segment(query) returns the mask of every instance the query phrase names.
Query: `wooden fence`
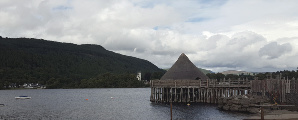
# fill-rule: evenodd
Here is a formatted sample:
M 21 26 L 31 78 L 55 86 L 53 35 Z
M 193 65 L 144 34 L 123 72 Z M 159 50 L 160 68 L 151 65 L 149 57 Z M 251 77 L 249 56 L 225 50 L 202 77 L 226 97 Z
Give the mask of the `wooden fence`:
M 216 103 L 217 99 L 221 97 L 227 97 L 235 95 L 253 94 L 266 96 L 272 99 L 275 99 L 280 102 L 287 102 L 286 94 L 298 94 L 298 82 L 294 78 L 290 80 L 284 78 L 282 79 L 278 79 L 256 80 L 258 79 L 252 80 L 243 79 L 233 80 L 230 79 L 226 80 L 222 80 L 218 81 L 214 79 L 200 80 L 151 80 L 150 83 L 151 89 L 151 93 L 150 100 L 153 102 L 205 102 Z
M 253 94 L 257 94 L 270 97 L 276 99 L 281 102 L 287 102 L 286 94 L 297 94 L 298 92 L 298 81 L 293 78 L 289 80 L 284 78 L 282 79 L 275 79 L 257 80 L 252 80 L 251 85 L 251 91 Z

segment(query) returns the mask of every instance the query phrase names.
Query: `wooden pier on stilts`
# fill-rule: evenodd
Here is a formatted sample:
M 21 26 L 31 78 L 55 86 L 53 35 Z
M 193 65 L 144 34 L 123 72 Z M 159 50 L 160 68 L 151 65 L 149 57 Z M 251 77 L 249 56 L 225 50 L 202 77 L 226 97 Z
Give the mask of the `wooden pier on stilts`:
M 223 79 L 223 80 L 210 79 L 197 68 L 188 58 L 184 53 L 182 53 L 172 67 L 162 76 L 160 80 L 151 80 L 150 82 L 151 90 L 150 101 L 159 103 L 178 102 L 183 102 L 188 103 L 192 102 L 213 103 L 218 103 L 218 99 L 224 97 L 228 97 L 237 95 L 256 94 L 269 97 L 274 97 L 274 99 L 279 99 L 280 103 L 295 102 L 298 97 L 298 83 L 294 78 L 291 80 L 285 78 L 279 77 L 276 79 L 259 80 L 256 78 L 255 80 L 241 79 L 233 80 L 229 79 L 227 80 Z
M 150 80 L 151 91 L 150 100 L 152 102 L 157 102 L 161 103 L 166 102 L 195 102 L 214 103 L 218 103 L 218 98 L 223 97 L 228 97 L 234 95 L 241 95 L 248 94 L 251 86 L 250 82 L 246 79 L 230 80 L 231 79 L 220 81 L 210 79 L 195 66 L 188 58 L 183 52 L 178 59 L 168 71 L 162 76 L 160 80 Z
M 239 79 L 234 81 L 230 80 L 225 81 L 221 82 L 217 82 L 217 80 L 207 79 L 205 80 L 152 80 L 150 81 L 151 89 L 150 101 L 153 102 L 163 103 L 174 102 L 188 102 L 186 103 L 194 102 L 213 103 L 217 103 L 218 99 L 219 98 L 223 97 L 227 97 L 235 95 L 240 95 L 249 94 L 251 86 L 250 81 L 246 80 L 247 79 L 241 80 Z

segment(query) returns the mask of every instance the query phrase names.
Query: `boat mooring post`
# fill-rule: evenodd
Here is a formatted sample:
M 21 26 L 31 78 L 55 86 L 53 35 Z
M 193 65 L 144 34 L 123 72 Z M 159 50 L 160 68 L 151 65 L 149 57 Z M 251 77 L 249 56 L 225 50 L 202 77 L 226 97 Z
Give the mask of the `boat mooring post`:
M 171 119 L 172 120 L 172 101 L 170 101 L 170 107 Z
M 262 106 L 261 107 L 261 120 L 264 120 L 264 110 Z

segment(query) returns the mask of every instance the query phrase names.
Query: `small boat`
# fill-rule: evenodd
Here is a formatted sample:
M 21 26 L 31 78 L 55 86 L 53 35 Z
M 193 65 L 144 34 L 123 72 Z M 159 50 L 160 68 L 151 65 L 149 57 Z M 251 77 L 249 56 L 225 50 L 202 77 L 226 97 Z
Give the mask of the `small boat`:
M 0 104 L 0 107 L 5 106 L 4 104 Z
M 31 97 L 25 96 L 18 96 L 20 97 L 15 97 L 15 99 L 31 99 Z

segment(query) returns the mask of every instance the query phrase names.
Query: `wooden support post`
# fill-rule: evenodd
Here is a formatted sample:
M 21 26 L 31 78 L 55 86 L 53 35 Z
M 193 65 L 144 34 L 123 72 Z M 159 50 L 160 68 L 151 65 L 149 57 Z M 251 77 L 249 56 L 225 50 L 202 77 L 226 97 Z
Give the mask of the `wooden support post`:
M 229 90 L 230 94 L 229 92 L 231 98 L 232 94 L 232 91 L 230 87 Z
M 241 88 L 237 88 L 237 94 L 235 95 L 240 95 L 241 90 L 239 89 Z
M 162 88 L 158 88 L 158 102 L 160 102 L 160 101 L 161 95 L 160 97 L 161 90 L 160 89 Z
M 211 103 L 215 103 L 215 89 L 213 87 L 211 90 L 211 99 L 212 97 L 211 101 L 212 99 Z
M 190 102 L 190 90 L 188 86 L 187 91 L 187 102 Z
M 151 91 L 150 100 L 152 103 L 153 99 L 153 87 L 151 87 Z
M 159 88 L 158 97 L 159 97 L 158 101 L 161 102 L 161 89 L 163 88 Z
M 172 88 L 167 88 L 167 102 L 171 102 L 170 101 L 169 95 L 170 97 L 169 93 L 170 95 L 170 89 Z
M 163 101 L 163 88 L 161 88 L 160 91 L 160 97 L 161 95 L 160 100 L 162 104 Z
M 226 87 L 225 89 L 224 87 L 223 92 L 224 97 L 226 97 Z
M 218 101 L 218 89 L 216 87 L 215 92 L 215 103 L 219 102 Z
M 224 97 L 228 97 L 228 88 L 225 89 L 225 94 L 226 96 Z
M 207 89 L 204 88 L 204 89 L 203 93 L 204 91 L 203 96 L 203 102 L 206 102 L 207 100 L 206 101 L 207 97 Z
M 227 88 L 227 97 L 230 97 L 230 88 Z
M 215 103 L 216 103 L 217 97 L 217 96 L 216 92 L 217 94 L 216 90 L 218 89 L 214 88 L 214 96 L 213 94 L 214 100 L 213 98 L 214 102 Z
M 195 102 L 195 88 L 192 88 L 192 102 Z
M 210 88 L 208 94 L 209 92 L 209 103 L 212 103 L 212 88 Z
M 160 87 L 160 101 L 162 104 L 163 100 L 163 88 L 164 90 L 163 86 L 161 89 Z
M 174 89 L 170 88 L 170 102 L 174 101 L 173 100 L 173 90 Z
M 158 88 L 156 88 L 156 102 L 158 102 Z
M 155 103 L 155 87 L 153 87 L 153 95 L 152 99 Z
M 182 100 L 183 96 L 182 98 L 183 93 L 183 89 L 181 87 L 180 94 L 180 102 L 182 102 Z
M 168 94 L 166 90 L 168 89 L 165 87 L 163 89 L 163 102 L 168 102 L 166 101 L 167 99 Z
M 164 88 L 165 90 L 164 86 L 161 90 L 161 94 L 162 98 L 161 96 L 161 102 L 164 102 Z
M 223 96 L 221 97 L 226 97 L 225 94 L 225 88 L 223 88 L 222 91 L 223 95 L 222 93 Z
M 208 87 L 207 92 L 207 103 L 210 103 L 210 89 Z
M 201 96 L 200 101 L 203 102 L 205 101 L 203 100 L 204 98 L 204 90 L 205 89 L 201 88 Z
M 157 88 L 154 88 L 154 101 L 157 102 Z
M 159 88 L 157 88 L 157 102 L 159 102 Z
M 161 101 L 163 104 L 164 98 L 164 88 L 165 87 L 161 88 Z
M 184 96 L 183 102 L 187 102 L 187 96 L 188 92 L 187 94 L 187 88 L 184 88 L 183 94 L 184 94 L 183 98 Z
M 209 90 L 208 92 L 209 89 L 207 87 L 206 92 L 206 102 L 208 103 L 209 100 L 208 99 L 209 97 L 208 96 Z
M 201 88 L 201 102 L 204 102 L 204 90 L 205 89 Z
M 214 96 L 213 95 L 213 88 L 211 88 L 210 91 L 210 103 L 213 103 Z
M 285 92 L 286 87 L 285 82 L 285 77 L 284 80 L 282 82 L 282 102 L 285 102 L 286 98 L 285 100 L 285 96 L 286 90 Z
M 175 86 L 174 90 L 175 88 L 174 98 L 175 96 L 174 101 L 175 102 L 177 102 L 177 93 L 176 95 L 177 88 Z
M 198 95 L 197 102 L 200 102 L 200 88 L 198 88 Z
M 224 88 L 221 88 L 221 97 L 224 97 Z
M 199 92 L 199 88 L 198 88 L 194 91 L 196 91 L 196 100 L 194 101 L 198 102 Z
M 172 93 L 173 95 L 172 87 L 171 87 L 166 90 L 168 90 L 168 94 L 167 97 L 168 95 L 167 99 L 169 99 L 166 101 L 171 102 L 172 100 Z
M 185 102 L 185 95 L 186 97 L 185 92 L 185 88 L 182 88 L 182 102 Z

